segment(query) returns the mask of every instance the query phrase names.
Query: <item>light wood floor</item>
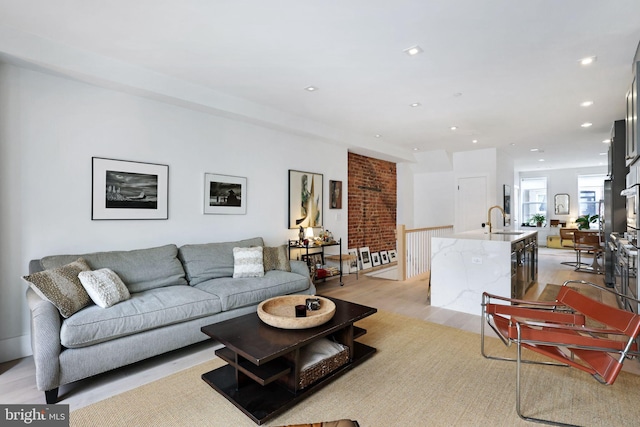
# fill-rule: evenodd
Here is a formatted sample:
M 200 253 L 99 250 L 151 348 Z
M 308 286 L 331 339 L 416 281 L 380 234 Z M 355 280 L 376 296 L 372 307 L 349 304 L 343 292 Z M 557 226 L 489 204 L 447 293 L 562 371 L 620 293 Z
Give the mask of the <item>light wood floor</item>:
M 480 328 L 480 316 L 467 314 L 430 306 L 428 293 L 429 287 L 428 276 L 402 282 L 370 277 L 360 274 L 358 280 L 354 273 L 345 278 L 343 287 L 335 279 L 317 285 L 318 294 L 330 296 L 429 321 L 477 333 Z M 210 359 L 219 345 L 209 342 L 204 342 L 92 378 L 60 387 L 61 403 L 68 404 L 74 410 L 198 364 Z M 44 403 L 44 393 L 37 390 L 35 384 L 35 369 L 32 356 L 14 361 L 0 364 L 0 400 L 3 404 Z M 574 251 L 570 250 L 539 248 L 539 281 L 527 292 L 527 298 L 533 299 L 539 295 L 547 283 L 561 284 L 567 280 L 586 280 L 602 285 L 604 276 L 577 272 L 571 267 L 562 265 L 561 261 L 575 261 Z M 640 370 L 640 364 L 634 361 L 625 365 L 626 370 Z

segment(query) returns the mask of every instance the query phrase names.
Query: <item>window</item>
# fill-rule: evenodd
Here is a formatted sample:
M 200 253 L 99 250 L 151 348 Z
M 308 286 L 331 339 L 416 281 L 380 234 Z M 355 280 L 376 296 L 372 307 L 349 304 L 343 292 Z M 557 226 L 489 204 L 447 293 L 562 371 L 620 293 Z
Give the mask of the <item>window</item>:
M 546 219 L 547 207 L 547 181 L 546 177 L 538 177 L 536 178 L 522 178 L 521 181 L 522 219 L 523 223 L 531 223 L 533 215 L 538 214 L 544 215 Z
M 579 216 L 587 215 L 594 215 L 599 214 L 599 201 L 603 199 L 603 188 L 606 177 L 605 175 L 580 175 L 578 179 L 579 209 Z

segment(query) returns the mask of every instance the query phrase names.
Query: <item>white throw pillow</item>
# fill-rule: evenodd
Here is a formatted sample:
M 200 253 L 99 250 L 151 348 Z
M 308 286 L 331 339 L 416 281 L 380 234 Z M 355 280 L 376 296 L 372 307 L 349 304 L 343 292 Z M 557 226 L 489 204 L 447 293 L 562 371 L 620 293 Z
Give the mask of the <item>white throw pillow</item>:
M 93 302 L 97 305 L 103 308 L 107 308 L 117 303 L 130 298 L 130 294 L 126 286 L 115 272 L 107 268 L 103 268 L 95 271 L 85 271 L 78 274 L 80 281 Z
M 233 278 L 256 277 L 264 277 L 263 256 L 263 248 L 259 246 L 257 247 L 244 248 L 236 247 L 233 248 L 234 262 L 234 269 Z

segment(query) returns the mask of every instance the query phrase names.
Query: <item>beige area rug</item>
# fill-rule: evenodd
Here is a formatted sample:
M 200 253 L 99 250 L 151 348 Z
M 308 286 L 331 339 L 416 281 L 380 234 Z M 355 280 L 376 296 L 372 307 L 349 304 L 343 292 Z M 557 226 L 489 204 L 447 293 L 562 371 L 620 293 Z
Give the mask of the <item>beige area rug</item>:
M 578 292 L 588 297 L 597 301 L 602 302 L 602 291 L 588 285 L 582 285 L 584 286 L 577 285 L 579 286 L 568 286 Z M 555 301 L 560 290 L 562 286 L 553 284 L 547 284 L 538 298 L 538 301 Z
M 279 416 L 264 424 L 270 426 L 306 423 L 347 418 L 357 420 L 362 427 L 392 426 L 532 426 L 518 418 L 515 411 L 515 363 L 486 360 L 480 354 L 480 336 L 476 334 L 386 312 L 378 313 L 357 323 L 369 332 L 358 340 L 379 348 L 374 356 Z M 203 426 L 248 427 L 257 425 L 202 381 L 201 374 L 224 364 L 217 359 L 72 412 L 70 419 L 71 426 Z M 637 426 L 640 415 L 638 396 L 640 376 L 622 372 L 613 386 L 601 386 L 591 376 L 574 369 L 526 365 L 523 369 L 523 410 L 531 416 L 544 416 L 589 426 Z M 487 348 L 494 354 L 515 355 L 515 348 L 508 349 L 496 339 L 489 338 Z

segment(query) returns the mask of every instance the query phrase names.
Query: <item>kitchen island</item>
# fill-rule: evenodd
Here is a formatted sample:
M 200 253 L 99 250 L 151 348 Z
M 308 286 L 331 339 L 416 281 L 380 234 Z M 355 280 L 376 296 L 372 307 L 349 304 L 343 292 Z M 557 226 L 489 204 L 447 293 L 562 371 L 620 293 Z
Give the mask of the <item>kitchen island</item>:
M 466 232 L 444 237 L 433 237 L 431 241 L 431 305 L 477 315 L 481 314 L 482 293 L 486 292 L 507 297 L 522 298 L 528 287 L 537 280 L 537 230 L 495 230 L 490 234 L 483 229 Z

